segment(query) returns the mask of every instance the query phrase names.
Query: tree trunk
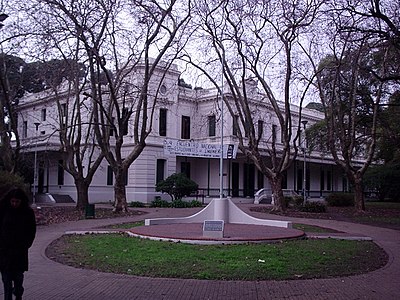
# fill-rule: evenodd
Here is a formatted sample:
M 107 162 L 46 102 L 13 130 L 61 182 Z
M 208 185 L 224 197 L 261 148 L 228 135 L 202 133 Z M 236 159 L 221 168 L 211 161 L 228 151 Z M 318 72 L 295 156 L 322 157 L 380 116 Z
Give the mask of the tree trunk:
M 282 189 L 282 178 L 280 175 L 276 175 L 276 176 L 270 179 L 270 181 L 273 197 L 274 195 L 274 206 L 273 211 L 277 211 L 281 212 L 286 211 L 286 205 Z
M 0 148 L 1 159 L 3 163 L 3 166 L 4 170 L 10 173 L 13 173 L 15 169 L 14 166 L 15 168 L 16 159 L 13 160 L 12 156 L 12 148 L 11 148 L 7 134 L 2 134 Z
M 363 183 L 362 178 L 360 178 L 357 176 L 356 175 L 354 182 L 354 206 L 357 212 L 364 212 L 365 210 L 365 203 L 364 198 Z
M 89 184 L 87 184 L 85 180 L 80 179 L 76 179 L 78 180 L 75 180 L 75 184 L 77 192 L 77 201 L 76 208 L 79 209 L 84 209 L 89 203 L 89 198 L 88 194 L 89 190 Z
M 115 203 L 114 212 L 127 212 L 128 210 L 126 197 L 125 178 L 122 171 L 123 170 L 119 170 L 115 176 L 114 192 L 115 198 Z

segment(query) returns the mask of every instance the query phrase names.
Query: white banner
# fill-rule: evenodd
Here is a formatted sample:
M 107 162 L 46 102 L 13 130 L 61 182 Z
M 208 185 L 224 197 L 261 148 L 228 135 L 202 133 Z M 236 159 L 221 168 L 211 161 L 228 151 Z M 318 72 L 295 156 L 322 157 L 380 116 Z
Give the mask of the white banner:
M 188 140 L 178 140 L 166 139 L 164 142 L 164 153 L 167 155 L 171 155 L 192 157 L 213 158 L 220 158 L 221 154 L 221 144 L 212 144 L 202 143 L 194 141 Z M 237 150 L 237 145 L 231 144 L 223 144 L 223 158 L 228 159 L 226 158 L 234 159 L 236 158 Z

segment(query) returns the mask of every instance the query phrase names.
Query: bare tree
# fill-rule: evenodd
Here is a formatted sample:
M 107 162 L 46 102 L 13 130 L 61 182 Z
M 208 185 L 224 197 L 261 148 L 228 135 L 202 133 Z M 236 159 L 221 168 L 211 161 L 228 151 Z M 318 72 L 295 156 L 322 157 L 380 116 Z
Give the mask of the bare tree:
M 15 111 L 15 107 L 18 101 L 19 96 L 18 92 L 22 84 L 22 77 L 19 71 L 20 66 L 24 64 L 23 60 L 13 56 L 7 55 L 2 53 L 0 56 L 0 134 L 0 155 L 1 167 L 8 172 L 13 173 L 17 170 L 17 164 L 19 160 L 20 142 L 17 126 Z M 15 146 L 12 145 L 12 139 L 14 139 Z
M 27 91 L 35 93 L 45 90 L 51 91 L 54 103 L 43 107 L 45 111 L 45 120 L 39 120 L 40 116 L 34 116 L 41 125 L 47 128 L 48 144 L 53 144 L 55 136 L 59 139 L 60 147 L 59 151 L 63 169 L 73 176 L 77 192 L 77 199 L 76 208 L 83 209 L 89 202 L 89 187 L 98 168 L 104 157 L 96 142 L 93 127 L 93 111 L 91 111 L 91 100 L 83 96 L 83 91 L 88 89 L 88 84 L 85 67 L 85 57 L 82 53 L 81 41 L 68 29 L 68 20 L 58 12 L 48 2 L 40 1 L 29 3 L 20 3 L 19 10 L 30 23 L 27 27 L 22 26 L 18 28 L 20 35 L 26 38 L 21 43 L 26 47 L 30 47 L 30 58 L 36 60 L 23 68 L 25 73 L 29 73 L 33 78 L 33 83 Z M 34 34 L 30 31 L 32 27 L 36 28 Z
M 327 145 L 337 165 L 341 167 L 353 186 L 355 194 L 355 206 L 358 211 L 365 211 L 363 188 L 363 177 L 374 158 L 377 136 L 377 119 L 380 104 L 388 99 L 390 92 L 390 86 L 387 75 L 393 70 L 390 57 L 393 53 L 391 43 L 383 42 L 380 35 L 375 35 L 374 30 L 367 29 L 371 25 L 367 17 L 366 21 L 364 14 L 354 13 L 358 9 L 353 6 L 349 9 L 354 15 L 349 15 L 348 6 L 341 8 L 335 5 L 326 12 L 328 33 L 323 38 L 327 43 L 324 48 L 325 58 L 319 60 L 318 66 L 313 61 L 312 54 L 310 58 L 316 75 L 316 83 L 325 113 Z M 372 5 L 380 1 L 371 1 Z
M 198 6 L 198 15 L 199 23 L 206 35 L 204 38 L 215 52 L 215 60 L 223 65 L 223 74 L 230 93 L 223 98 L 231 116 L 239 121 L 236 127 L 238 134 L 239 148 L 269 180 L 275 199 L 275 210 L 286 210 L 282 189 L 282 180 L 285 172 L 291 165 L 297 154 L 302 112 L 302 103 L 310 85 L 306 84 L 299 90 L 292 89 L 292 85 L 300 77 L 300 49 L 297 44 L 316 18 L 320 5 L 318 1 L 309 1 L 303 4 L 286 1 L 244 1 L 199 1 Z M 206 66 L 196 63 L 191 59 L 192 63 L 203 70 L 214 84 L 218 86 L 217 78 Z M 268 136 L 257 128 L 259 120 L 266 120 L 270 135 Z M 292 103 L 296 97 L 298 106 Z
M 342 33 L 350 33 L 354 36 L 357 35 L 367 36 L 369 40 L 376 44 L 379 44 L 387 48 L 387 59 L 385 62 L 385 72 L 383 73 L 375 68 L 371 67 L 370 72 L 381 81 L 400 81 L 400 69 L 399 65 L 400 53 L 400 22 L 398 12 L 400 9 L 400 3 L 396 1 L 379 0 L 361 1 L 337 1 L 333 2 L 332 10 L 338 18 L 335 22 L 335 28 Z M 376 60 L 376 64 L 382 64 L 382 61 Z
M 77 56 L 86 64 L 88 81 L 85 86 L 74 91 L 76 104 L 82 95 L 91 101 L 90 109 L 93 113 L 88 129 L 93 127 L 97 143 L 114 173 L 115 211 L 127 210 L 125 183 L 128 168 L 141 153 L 146 145 L 146 139 L 152 130 L 151 125 L 158 94 L 163 78 L 185 42 L 182 37 L 186 34 L 184 30 L 190 16 L 191 1 L 160 1 L 88 0 L 68 3 L 60 0 L 37 0 L 39 7 L 43 5 L 51 11 L 48 18 L 69 34 L 71 38 L 63 40 L 63 47 L 69 46 L 73 37 L 76 41 Z M 83 145 L 78 145 L 74 143 L 63 143 L 70 151 L 77 152 Z M 79 118 L 72 120 L 72 129 L 80 122 Z M 72 135 L 75 140 L 80 134 L 74 131 Z M 65 137 L 69 134 L 61 130 L 61 135 Z
M 85 81 L 79 83 L 82 79 L 79 73 L 79 66 L 73 61 L 68 61 L 68 67 L 73 75 L 72 80 L 64 82 L 63 90 L 59 91 L 59 86 L 52 87 L 55 97 L 57 107 L 58 133 L 61 146 L 60 150 L 64 153 L 62 162 L 64 169 L 74 178 L 74 182 L 77 190 L 77 202 L 76 207 L 83 210 L 89 202 L 89 188 L 95 173 L 98 169 L 104 157 L 102 152 L 96 141 L 96 137 L 94 133 L 94 112 L 92 109 L 92 103 L 90 98 L 83 95 L 82 91 L 86 89 Z
M 0 156 L 1 168 L 12 173 L 16 171 L 20 148 L 19 137 L 18 133 L 16 129 L 17 125 L 14 110 L 15 104 L 19 95 L 18 92 L 22 79 L 18 72 L 20 65 L 24 63 L 23 60 L 11 55 L 7 55 L 3 50 L 3 43 L 9 39 L 9 35 L 4 32 L 7 28 L 3 28 L 9 15 L 7 14 L 10 7 L 2 2 L 0 4 L 0 45 L 1 49 L 0 58 L 0 136 Z M 14 138 L 16 146 L 12 148 L 12 138 Z

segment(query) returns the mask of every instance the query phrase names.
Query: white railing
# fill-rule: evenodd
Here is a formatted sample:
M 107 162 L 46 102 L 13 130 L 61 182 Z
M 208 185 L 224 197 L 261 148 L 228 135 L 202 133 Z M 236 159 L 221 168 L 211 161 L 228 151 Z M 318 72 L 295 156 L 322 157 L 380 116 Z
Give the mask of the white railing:
M 273 194 L 271 189 L 267 188 L 264 188 L 257 191 L 254 196 L 254 204 L 259 204 L 262 200 L 271 198 L 271 204 L 274 204 L 274 194 Z M 300 196 L 295 190 L 289 189 L 282 189 L 284 197 L 291 197 Z

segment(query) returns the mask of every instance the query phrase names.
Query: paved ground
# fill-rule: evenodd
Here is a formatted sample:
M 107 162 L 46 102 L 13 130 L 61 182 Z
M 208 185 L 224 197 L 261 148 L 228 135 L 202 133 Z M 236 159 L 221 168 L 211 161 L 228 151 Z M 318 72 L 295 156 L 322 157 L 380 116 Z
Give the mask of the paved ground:
M 99 219 L 78 221 L 39 227 L 36 239 L 30 253 L 30 270 L 26 274 L 25 286 L 26 290 L 24 299 L 28 300 L 87 299 L 99 300 L 104 299 L 175 299 L 253 299 L 394 299 L 400 299 L 400 236 L 399 231 L 357 224 L 327 220 L 301 219 L 289 219 L 298 222 L 327 227 L 343 231 L 356 236 L 369 236 L 377 243 L 386 250 L 389 255 L 389 263 L 383 268 L 366 274 L 348 277 L 329 279 L 281 281 L 222 281 L 159 279 L 104 273 L 88 270 L 83 270 L 65 266 L 50 260 L 45 255 L 45 249 L 50 242 L 62 235 L 65 231 L 90 229 L 104 225 L 147 218 L 190 215 L 199 209 L 170 209 L 146 209 L 150 214 L 122 219 Z M 257 217 L 266 217 L 263 213 L 250 213 Z M 247 210 L 251 205 L 240 205 L 242 209 Z M 0 293 L 1 298 L 3 292 L 1 286 Z M 278 215 L 270 218 L 279 219 Z

